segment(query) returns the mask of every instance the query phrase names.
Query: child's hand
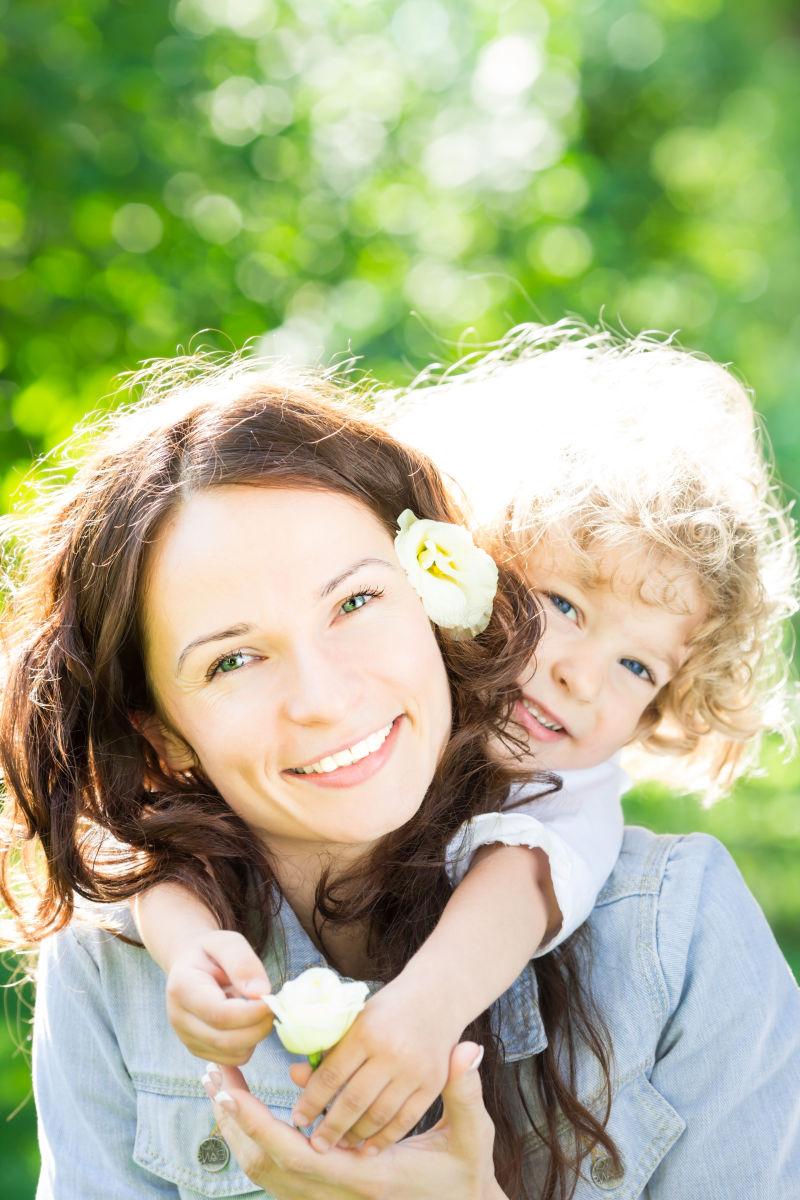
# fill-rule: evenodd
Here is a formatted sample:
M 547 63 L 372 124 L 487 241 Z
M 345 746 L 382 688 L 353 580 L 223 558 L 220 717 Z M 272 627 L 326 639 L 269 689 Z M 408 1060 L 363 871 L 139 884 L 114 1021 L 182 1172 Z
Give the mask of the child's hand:
M 413 993 L 399 977 L 370 998 L 342 1040 L 328 1052 L 313 1074 L 298 1064 L 291 1068 L 293 1079 L 305 1089 L 291 1117 L 297 1126 L 310 1125 L 332 1100 L 331 1108 L 311 1138 L 311 1145 L 323 1152 L 341 1141 L 351 1147 L 364 1139 L 362 1150 L 376 1152 L 398 1141 L 414 1127 L 441 1092 L 447 1079 L 450 1055 L 460 1035 L 444 1005 L 430 1002 L 430 996 Z
M 244 937 L 238 933 L 217 930 L 206 932 L 190 941 L 185 949 L 174 961 L 167 977 L 167 1011 L 170 1022 L 184 1045 L 198 1057 L 228 1065 L 240 1065 L 248 1061 L 257 1043 L 271 1032 L 273 1015 L 260 996 L 272 990 L 262 963 Z

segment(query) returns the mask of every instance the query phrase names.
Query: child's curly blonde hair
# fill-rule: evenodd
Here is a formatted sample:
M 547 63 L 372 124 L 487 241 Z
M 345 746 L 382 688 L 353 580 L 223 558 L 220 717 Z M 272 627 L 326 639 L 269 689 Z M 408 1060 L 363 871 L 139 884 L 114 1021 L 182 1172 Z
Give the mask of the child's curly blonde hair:
M 495 544 L 524 555 L 547 541 L 574 558 L 579 570 L 598 581 L 598 564 L 611 552 L 643 556 L 642 573 L 665 557 L 691 569 L 700 584 L 708 615 L 693 637 L 685 663 L 649 706 L 627 766 L 637 773 L 715 797 L 757 760 L 762 733 L 775 730 L 792 746 L 789 617 L 797 608 L 795 530 L 771 473 L 768 448 L 746 390 L 728 369 L 652 333 L 631 338 L 566 320 L 550 327 L 526 325 L 513 330 L 497 347 L 445 371 L 426 371 L 409 391 L 389 397 L 378 406 L 378 419 L 429 453 L 464 494 L 478 529 Z

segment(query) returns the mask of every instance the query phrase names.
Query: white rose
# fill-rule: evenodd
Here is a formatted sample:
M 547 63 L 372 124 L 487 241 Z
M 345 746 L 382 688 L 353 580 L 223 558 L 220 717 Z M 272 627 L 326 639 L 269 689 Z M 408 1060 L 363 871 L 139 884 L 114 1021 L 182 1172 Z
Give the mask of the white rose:
M 333 970 L 315 967 L 307 969 L 296 978 L 286 982 L 277 995 L 265 995 L 264 999 L 277 1018 L 276 1031 L 284 1047 L 292 1053 L 311 1056 L 330 1048 L 342 1038 L 364 1006 L 369 990 L 367 984 L 360 982 L 344 982 Z
M 457 634 L 476 637 L 489 623 L 498 580 L 498 571 L 494 560 L 475 544 L 469 531 L 464 526 L 418 518 L 410 510 L 405 510 L 398 519 L 399 531 L 395 538 L 396 553 L 432 622 Z

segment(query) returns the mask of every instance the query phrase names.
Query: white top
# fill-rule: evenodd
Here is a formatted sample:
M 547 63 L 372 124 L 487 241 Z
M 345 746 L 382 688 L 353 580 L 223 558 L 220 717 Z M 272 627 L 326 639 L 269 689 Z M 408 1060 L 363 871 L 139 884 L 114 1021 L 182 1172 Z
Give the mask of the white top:
M 490 844 L 518 845 L 542 849 L 548 857 L 554 893 L 562 915 L 562 924 L 556 935 L 537 949 L 534 958 L 549 952 L 571 935 L 589 916 L 601 889 L 612 872 L 621 848 L 624 824 L 621 797 L 631 784 L 616 756 L 598 766 L 561 772 L 562 788 L 556 793 L 536 799 L 537 784 L 525 784 L 512 789 L 505 806 L 519 804 L 509 811 L 479 815 L 467 822 L 450 842 L 447 851 L 447 871 L 454 885 L 462 881 L 478 848 Z M 526 795 L 532 798 L 517 804 Z

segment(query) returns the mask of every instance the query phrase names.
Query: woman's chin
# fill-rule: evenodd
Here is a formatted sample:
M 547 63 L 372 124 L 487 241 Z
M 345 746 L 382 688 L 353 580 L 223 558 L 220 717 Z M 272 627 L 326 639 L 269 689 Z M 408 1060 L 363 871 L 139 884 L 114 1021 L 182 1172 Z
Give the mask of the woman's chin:
M 345 814 L 324 840 L 337 845 L 346 846 L 372 846 L 383 838 L 395 832 L 413 818 L 419 807 L 418 805 L 408 812 L 398 812 L 396 805 L 391 811 L 381 815 L 373 812 L 367 820 L 364 813 L 350 814 L 351 820 Z

